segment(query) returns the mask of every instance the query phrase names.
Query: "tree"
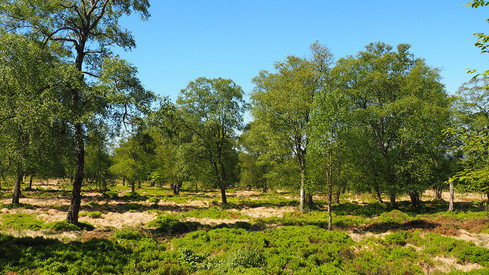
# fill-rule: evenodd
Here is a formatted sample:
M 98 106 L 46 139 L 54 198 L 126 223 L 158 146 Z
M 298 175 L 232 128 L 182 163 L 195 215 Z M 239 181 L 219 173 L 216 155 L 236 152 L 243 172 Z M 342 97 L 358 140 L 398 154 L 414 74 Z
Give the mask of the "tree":
M 286 154 L 294 158 L 300 171 L 300 211 L 303 212 L 306 196 L 305 190 L 306 172 L 306 159 L 309 136 L 307 132 L 311 108 L 316 93 L 321 87 L 325 78 L 329 72 L 333 57 L 329 50 L 318 43 L 311 45 L 312 56 L 309 60 L 289 55 L 284 62 L 276 62 L 275 67 L 276 73 L 263 71 L 253 80 L 255 87 L 251 96 L 252 100 L 252 116 L 263 125 L 262 129 L 266 132 L 268 148 L 276 154 Z
M 337 188 L 338 194 L 344 180 L 348 157 L 345 153 L 345 149 L 347 146 L 348 132 L 351 128 L 350 107 L 348 99 L 342 93 L 327 86 L 325 86 L 314 99 L 309 127 L 310 137 L 309 141 L 310 143 L 307 159 L 309 166 L 309 180 L 313 188 L 323 191 L 327 194 L 328 202 L 328 229 L 332 231 L 332 211 L 333 191 Z
M 193 153 L 198 159 L 199 167 L 202 171 L 201 179 L 206 182 L 212 182 L 220 189 L 223 204 L 227 204 L 226 189 L 237 177 L 237 170 L 238 154 L 236 149 L 237 131 L 242 130 L 243 116 L 246 106 L 243 97 L 244 91 L 231 80 L 219 78 L 215 79 L 198 78 L 194 81 L 190 82 L 186 88 L 181 91 L 177 103 L 183 118 L 182 125 L 193 134 L 191 144 Z
M 6 160 L 5 167 L 1 169 L 5 173 L 12 169 L 16 180 L 13 193 L 12 203 L 18 203 L 21 195 L 21 185 L 24 175 L 28 173 L 32 175 L 37 171 L 53 171 L 47 168 L 40 169 L 41 163 L 52 162 L 54 155 L 50 154 L 44 148 L 55 149 L 54 152 L 61 152 L 51 144 L 55 134 L 53 127 L 56 123 L 55 119 L 60 110 L 56 100 L 53 96 L 64 91 L 61 83 L 66 80 L 65 76 L 69 74 L 69 69 L 53 55 L 52 49 L 45 48 L 37 41 L 15 34 L 10 34 L 0 31 L 0 130 L 0 155 Z
M 455 140 L 454 148 L 463 155 L 463 169 L 455 174 L 450 180 L 449 183 L 453 184 L 453 181 L 458 181 L 464 184 L 460 187 L 467 191 L 472 191 L 481 192 L 487 196 L 487 207 L 489 216 L 489 150 L 488 146 L 489 134 L 489 92 L 487 88 L 489 83 L 489 77 L 485 76 L 481 78 L 474 78 L 460 87 L 458 91 L 458 123 L 447 130 L 447 135 Z
M 356 140 L 363 152 L 357 160 L 357 167 L 366 170 L 366 176 L 371 177 L 370 182 L 375 183 L 376 193 L 387 192 L 390 197 L 391 206 L 395 207 L 397 194 L 408 193 L 415 208 L 420 206 L 420 195 L 437 175 L 434 163 L 436 158 L 443 155 L 443 150 L 441 133 L 449 121 L 449 101 L 437 70 L 427 66 L 423 60 L 415 58 L 409 51 L 410 46 L 406 44 L 399 44 L 395 52 L 390 45 L 382 43 L 372 43 L 354 57 L 352 56 L 339 60 L 332 73 L 331 79 L 350 101 L 356 126 Z
M 93 118 L 93 114 L 105 114 L 115 102 L 122 107 L 122 113 L 111 118 L 127 118 L 126 114 L 130 105 L 142 106 L 152 97 L 142 88 L 134 75 L 135 69 L 119 59 L 110 59 L 111 53 L 110 49 L 114 46 L 129 49 L 135 47 L 135 41 L 130 33 L 119 25 L 119 20 L 123 14 L 129 15 L 133 12 L 139 13 L 144 20 L 149 17 L 148 9 L 149 5 L 148 0 L 135 1 L 125 0 L 118 1 L 110 0 L 69 0 L 37 1 L 27 0 L 0 0 L 0 19 L 4 28 L 43 40 L 45 44 L 57 43 L 61 45 L 60 49 L 69 54 L 67 60 L 71 61 L 78 74 L 78 82 L 66 83 L 70 93 L 63 99 L 70 111 L 70 124 L 73 125 L 76 150 L 76 168 L 70 205 L 67 216 L 67 222 L 77 224 L 81 198 L 81 188 L 84 176 L 85 140 L 86 123 Z M 104 80 L 122 81 L 124 85 L 117 85 L 113 82 L 101 89 L 102 85 L 93 85 L 93 79 L 105 75 L 100 82 L 104 84 Z M 125 70 L 111 70 L 110 66 L 125 67 Z M 113 72 L 112 77 L 108 77 L 108 72 Z M 126 78 L 122 73 L 130 73 Z M 145 97 L 143 101 L 137 100 Z

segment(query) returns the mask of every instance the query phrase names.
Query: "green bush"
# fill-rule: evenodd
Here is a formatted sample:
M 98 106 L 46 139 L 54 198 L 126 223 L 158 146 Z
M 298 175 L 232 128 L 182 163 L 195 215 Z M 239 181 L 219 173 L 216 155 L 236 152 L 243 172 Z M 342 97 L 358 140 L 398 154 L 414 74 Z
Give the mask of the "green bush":
M 157 232 L 169 235 L 181 234 L 196 230 L 199 228 L 200 224 L 195 222 L 182 222 L 178 217 L 171 215 L 161 215 L 154 220 L 148 223 L 147 226 L 152 228 L 156 228 Z
M 21 230 L 25 229 L 30 230 L 38 230 L 42 228 L 45 222 L 37 219 L 35 215 L 31 214 L 21 213 L 15 213 L 11 214 L 4 214 L 1 219 L 3 228 L 8 229 Z
M 401 211 L 397 210 L 392 210 L 394 211 L 382 213 L 379 217 L 378 220 L 380 223 L 402 223 L 408 221 L 412 219 L 409 215 L 406 214 Z
M 100 212 L 83 212 L 79 213 L 79 216 L 87 216 L 91 218 L 98 219 L 98 218 L 102 218 L 102 213 Z
M 158 204 L 160 200 L 159 198 L 155 197 L 150 197 L 148 200 L 149 203 Z
M 77 231 L 81 229 L 77 226 L 66 221 L 56 221 L 58 222 L 54 222 L 46 224 L 45 227 L 47 229 L 58 232 L 63 231 Z

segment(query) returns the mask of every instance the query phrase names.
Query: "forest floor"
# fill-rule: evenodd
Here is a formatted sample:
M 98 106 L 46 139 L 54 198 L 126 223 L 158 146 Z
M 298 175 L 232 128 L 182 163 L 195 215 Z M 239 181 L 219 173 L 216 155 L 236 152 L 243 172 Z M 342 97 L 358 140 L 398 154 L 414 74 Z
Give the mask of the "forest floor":
M 104 239 L 115 243 L 121 232 L 135 232 L 166 246 L 164 250 L 177 252 L 176 258 L 181 266 L 172 274 L 222 274 L 226 273 L 269 274 L 295 272 L 299 274 L 326 274 L 335 270 L 340 273 L 411 274 L 423 273 L 427 274 L 467 272 L 478 274 L 488 274 L 489 268 L 489 223 L 480 194 L 455 194 L 455 212 L 447 212 L 448 193 L 443 193 L 443 200 L 434 200 L 434 192 L 428 191 L 422 196 L 423 204 L 422 209 L 412 209 L 407 197 L 400 197 L 397 209 L 390 209 L 387 203 L 378 203 L 368 194 L 344 194 L 333 208 L 333 232 L 344 234 L 350 240 L 340 244 L 348 251 L 324 252 L 322 247 L 307 253 L 316 242 L 308 239 L 312 246 L 301 248 L 300 260 L 293 258 L 283 261 L 272 258 L 282 251 L 269 252 L 267 247 L 254 248 L 251 262 L 256 264 L 238 262 L 245 246 L 249 250 L 249 244 L 237 244 L 227 247 L 192 248 L 194 241 L 184 241 L 195 232 L 212 232 L 221 230 L 244 230 L 254 239 L 263 237 L 289 227 L 298 232 L 312 226 L 318 230 L 326 230 L 328 217 L 325 208 L 325 197 L 314 196 L 317 208 L 303 213 L 298 212 L 298 197 L 293 193 L 282 191 L 266 192 L 232 189 L 227 192 L 229 205 L 221 206 L 219 193 L 215 191 L 183 191 L 179 196 L 173 195 L 168 188 L 144 186 L 135 193 L 130 193 L 128 186 L 116 186 L 104 193 L 84 189 L 79 221 L 89 225 L 88 229 L 72 228 L 63 225 L 69 204 L 70 195 L 68 183 L 55 181 L 35 182 L 31 190 L 24 190 L 20 205 L 10 206 L 10 191 L 0 189 L 0 245 L 2 245 L 1 234 L 12 237 L 15 243 L 26 238 L 58 239 L 62 244 L 81 243 Z M 0 272 L 42 272 L 44 267 L 34 265 L 26 269 L 16 266 L 18 259 L 11 259 Z M 321 258 L 323 252 L 330 256 L 337 252 L 341 260 Z M 80 273 L 90 273 L 88 267 L 82 267 Z M 148 268 L 145 273 L 157 272 L 155 268 Z M 388 268 L 399 263 L 403 268 Z M 363 257 L 366 265 L 356 259 Z M 207 255 L 205 260 L 197 255 Z M 114 273 L 132 273 L 127 270 L 123 272 Z M 238 234 L 231 231 L 225 234 Z

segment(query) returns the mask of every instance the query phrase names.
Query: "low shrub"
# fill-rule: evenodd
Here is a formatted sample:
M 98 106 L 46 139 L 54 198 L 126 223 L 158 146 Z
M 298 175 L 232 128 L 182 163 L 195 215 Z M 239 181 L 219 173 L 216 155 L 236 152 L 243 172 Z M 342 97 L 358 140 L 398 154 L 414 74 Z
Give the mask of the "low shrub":
M 87 216 L 91 218 L 97 219 L 102 218 L 102 213 L 100 212 L 81 212 L 80 211 L 79 216 Z
M 6 229 L 21 230 L 38 230 L 42 228 L 45 222 L 37 219 L 35 215 L 31 214 L 21 213 L 15 213 L 11 214 L 4 214 L 1 219 L 2 227 Z
M 158 233 L 169 235 L 181 234 L 197 230 L 200 226 L 200 224 L 195 222 L 183 222 L 177 217 L 173 215 L 160 215 L 156 219 L 152 221 L 147 224 L 148 227 L 155 228 Z

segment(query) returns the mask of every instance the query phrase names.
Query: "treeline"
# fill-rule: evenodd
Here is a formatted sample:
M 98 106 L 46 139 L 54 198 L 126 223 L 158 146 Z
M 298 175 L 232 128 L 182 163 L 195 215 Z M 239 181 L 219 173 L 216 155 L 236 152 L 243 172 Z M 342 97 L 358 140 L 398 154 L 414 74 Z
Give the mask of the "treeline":
M 3 180 L 14 179 L 13 203 L 19 203 L 23 179 L 27 175 L 43 178 L 63 177 L 70 178 L 73 186 L 72 199 L 67 217 L 68 222 L 77 223 L 83 182 L 94 183 L 104 191 L 116 177 L 132 186 L 132 192 L 143 182 L 170 185 L 176 195 L 185 183 L 200 188 L 219 188 L 223 203 L 227 203 L 226 189 L 235 185 L 250 188 L 287 188 L 300 193 L 300 212 L 313 205 L 312 194 L 326 194 L 330 205 L 343 191 L 372 192 L 380 203 L 386 194 L 393 208 L 399 195 L 409 195 L 414 208 L 421 207 L 421 194 L 428 189 L 435 189 L 439 197 L 449 181 L 467 189 L 489 195 L 487 147 L 489 118 L 487 78 L 474 79 L 460 87 L 459 96 L 448 96 L 438 71 L 411 53 L 409 44 L 401 44 L 395 47 L 379 42 L 370 44 L 357 54 L 334 61 L 333 54 L 323 45 L 314 42 L 308 57 L 289 56 L 276 63 L 273 71 L 262 71 L 252 80 L 255 86 L 250 95 L 251 101 L 245 102 L 243 89 L 231 80 L 198 78 L 181 91 L 176 102 L 158 98 L 150 91 L 145 90 L 136 75 L 137 69 L 111 52 L 114 45 L 128 50 L 136 45 L 129 32 L 119 26 L 118 21 L 123 14 L 139 13 L 144 19 L 148 17 L 149 1 L 81 1 L 68 4 L 61 0 L 38 2 L 18 1 L 0 1 L 0 170 Z M 251 121 L 244 126 L 244 116 L 249 109 Z

